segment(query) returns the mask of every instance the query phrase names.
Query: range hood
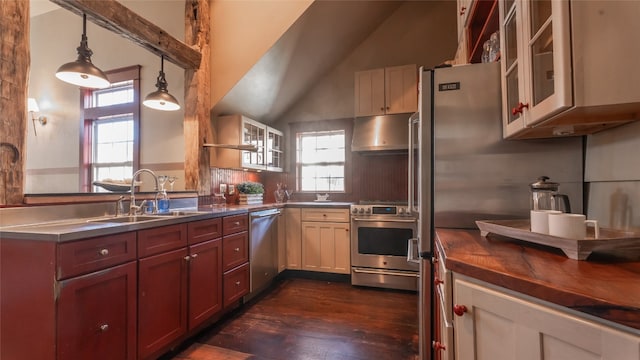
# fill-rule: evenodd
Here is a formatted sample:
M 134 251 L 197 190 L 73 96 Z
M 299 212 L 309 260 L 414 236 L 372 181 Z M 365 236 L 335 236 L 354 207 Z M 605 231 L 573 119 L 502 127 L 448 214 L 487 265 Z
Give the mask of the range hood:
M 408 120 L 412 113 L 405 113 L 403 114 L 385 115 L 355 118 L 351 150 L 354 152 L 359 152 L 363 154 L 379 155 L 388 154 L 407 153 L 408 149 Z

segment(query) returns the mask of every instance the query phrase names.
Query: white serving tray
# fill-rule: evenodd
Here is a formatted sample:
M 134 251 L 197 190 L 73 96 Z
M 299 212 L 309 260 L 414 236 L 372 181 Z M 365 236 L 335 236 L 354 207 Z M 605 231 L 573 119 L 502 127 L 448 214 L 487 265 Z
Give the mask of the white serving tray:
M 481 232 L 481 235 L 485 237 L 490 233 L 496 234 L 520 240 L 548 246 L 561 249 L 567 257 L 577 260 L 586 260 L 590 253 L 610 250 L 631 249 L 640 249 L 640 233 L 636 232 L 629 232 L 614 229 L 600 228 L 600 235 L 598 239 L 594 238 L 593 232 L 593 228 L 588 228 L 587 237 L 583 239 L 571 239 L 558 237 L 545 234 L 530 232 L 530 221 L 527 219 L 523 220 L 497 220 L 475 221 Z

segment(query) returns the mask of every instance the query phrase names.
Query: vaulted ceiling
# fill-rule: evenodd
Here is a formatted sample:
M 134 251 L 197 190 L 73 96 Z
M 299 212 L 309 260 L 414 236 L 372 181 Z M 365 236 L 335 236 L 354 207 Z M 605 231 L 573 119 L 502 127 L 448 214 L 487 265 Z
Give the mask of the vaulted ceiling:
M 401 5 L 403 1 L 315 1 L 304 13 L 262 57 L 213 108 L 213 115 L 241 113 L 266 123 L 273 123 L 323 75 L 334 67 Z

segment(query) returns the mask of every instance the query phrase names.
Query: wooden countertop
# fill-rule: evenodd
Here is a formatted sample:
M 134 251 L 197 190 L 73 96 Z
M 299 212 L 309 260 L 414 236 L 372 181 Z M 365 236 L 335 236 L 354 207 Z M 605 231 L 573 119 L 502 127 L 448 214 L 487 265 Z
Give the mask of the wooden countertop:
M 481 236 L 479 231 L 452 229 L 436 229 L 437 244 L 444 252 L 446 267 L 452 271 L 549 302 L 635 329 L 640 331 L 640 255 L 621 252 L 608 254 L 592 254 L 587 261 L 580 261 L 567 258 L 560 250 L 491 234 L 486 238 Z

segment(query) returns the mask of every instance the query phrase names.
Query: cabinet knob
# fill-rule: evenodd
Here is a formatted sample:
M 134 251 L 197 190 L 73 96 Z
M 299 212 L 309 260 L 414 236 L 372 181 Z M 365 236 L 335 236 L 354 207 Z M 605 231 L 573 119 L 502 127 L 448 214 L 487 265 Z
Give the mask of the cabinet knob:
M 99 253 L 101 256 L 105 256 L 109 255 L 109 250 L 107 249 L 101 249 L 99 252 Z
M 240 281 L 236 281 L 235 284 L 236 286 L 240 286 L 241 282 Z
M 190 260 L 190 256 L 188 255 L 184 257 L 185 262 L 186 261 L 189 261 Z
M 101 332 L 105 332 L 109 329 L 109 325 L 107 324 L 101 324 L 99 328 Z
M 235 252 L 239 252 L 240 250 L 239 246 L 238 248 L 237 246 L 234 250 Z
M 434 279 L 434 283 L 437 287 L 437 285 L 444 284 L 444 281 L 440 279 L 436 278 Z
M 190 258 L 195 258 L 199 255 L 196 253 L 189 255 L 192 257 Z
M 520 114 L 522 113 L 524 108 L 529 108 L 529 104 L 524 104 L 521 102 L 519 102 L 517 106 L 513 108 L 512 109 L 512 115 L 517 115 L 519 112 Z
M 432 346 L 435 351 L 439 351 L 446 350 L 446 346 L 440 342 L 438 341 L 433 341 L 432 344 Z
M 468 310 L 466 306 L 464 305 L 460 305 L 456 304 L 453 308 L 453 312 L 458 316 L 463 316 Z
M 237 221 L 233 223 L 235 224 L 233 225 L 240 226 L 240 222 L 238 221 Z
M 382 107 L 381 106 L 380 111 L 384 111 L 384 107 Z
M 464 6 L 463 5 L 460 9 L 459 15 L 462 16 L 464 15 L 466 11 L 466 7 Z

